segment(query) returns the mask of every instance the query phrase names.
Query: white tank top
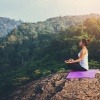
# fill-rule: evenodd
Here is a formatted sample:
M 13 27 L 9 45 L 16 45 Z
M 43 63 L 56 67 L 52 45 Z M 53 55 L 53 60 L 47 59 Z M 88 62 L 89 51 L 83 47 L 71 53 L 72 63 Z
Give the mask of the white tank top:
M 87 52 L 84 56 L 84 57 L 79 63 L 82 67 L 88 70 L 89 69 L 88 64 L 88 54 Z M 79 52 L 78 57 L 80 57 L 80 53 Z

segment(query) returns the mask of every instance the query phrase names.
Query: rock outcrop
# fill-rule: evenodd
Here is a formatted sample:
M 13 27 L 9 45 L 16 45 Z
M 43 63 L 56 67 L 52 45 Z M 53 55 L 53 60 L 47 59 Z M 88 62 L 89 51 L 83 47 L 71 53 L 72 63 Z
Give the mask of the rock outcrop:
M 66 79 L 66 77 L 68 73 L 55 73 L 57 74 L 53 74 L 48 76 L 44 78 L 42 78 L 39 80 L 38 80 L 31 82 L 28 84 L 22 87 L 16 91 L 10 96 L 10 100 L 100 100 L 100 73 L 97 73 L 95 77 L 96 78 L 87 78 L 71 79 Z

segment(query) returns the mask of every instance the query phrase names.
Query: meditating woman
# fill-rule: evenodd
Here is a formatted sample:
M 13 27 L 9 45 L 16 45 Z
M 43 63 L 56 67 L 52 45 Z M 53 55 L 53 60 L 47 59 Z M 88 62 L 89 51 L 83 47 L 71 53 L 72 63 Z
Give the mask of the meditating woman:
M 66 62 L 68 66 L 71 70 L 76 71 L 87 71 L 89 69 L 88 60 L 88 51 L 87 46 L 90 41 L 91 40 L 82 39 L 79 44 L 80 47 L 82 48 L 78 55 L 79 58 L 75 60 L 73 59 L 65 60 L 65 64 Z

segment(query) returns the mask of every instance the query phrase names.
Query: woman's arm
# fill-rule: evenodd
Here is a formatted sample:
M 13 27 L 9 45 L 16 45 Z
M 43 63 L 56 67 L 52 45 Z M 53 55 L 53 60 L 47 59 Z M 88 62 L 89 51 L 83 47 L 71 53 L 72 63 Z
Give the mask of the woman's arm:
M 73 59 L 70 61 L 65 63 L 74 63 L 79 62 L 83 59 L 86 52 L 86 50 L 84 49 L 82 49 L 80 55 L 80 57 L 78 59 L 74 60 Z
M 83 59 L 85 54 L 86 54 L 86 50 L 84 49 L 82 49 L 80 55 L 81 56 L 77 59 L 72 61 L 74 62 L 73 63 L 79 62 Z

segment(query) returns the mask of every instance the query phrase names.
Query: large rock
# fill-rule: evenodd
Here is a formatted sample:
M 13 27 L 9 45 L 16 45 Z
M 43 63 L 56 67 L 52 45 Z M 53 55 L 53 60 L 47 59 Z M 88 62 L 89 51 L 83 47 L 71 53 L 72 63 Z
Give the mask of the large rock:
M 57 74 L 50 75 L 44 78 L 42 78 L 39 80 L 31 82 L 25 86 L 22 87 L 16 91 L 10 96 L 10 100 L 100 100 L 100 73 L 97 73 L 95 77 L 96 78 L 88 78 L 72 79 L 66 79 L 67 73 L 55 73 Z

